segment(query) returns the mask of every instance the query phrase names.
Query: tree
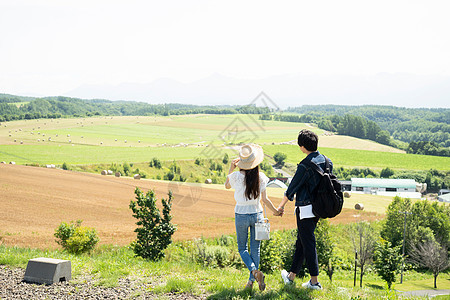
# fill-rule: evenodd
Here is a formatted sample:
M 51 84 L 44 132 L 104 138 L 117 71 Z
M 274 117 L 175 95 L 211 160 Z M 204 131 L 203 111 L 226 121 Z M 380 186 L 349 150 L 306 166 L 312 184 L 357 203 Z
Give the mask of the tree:
M 279 152 L 278 152 L 276 153 L 275 153 L 273 157 L 275 161 L 278 165 L 283 166 L 286 159 L 287 159 L 287 155 L 283 153 Z
M 133 217 L 139 220 L 136 223 L 139 227 L 134 230 L 137 234 L 137 239 L 133 247 L 134 252 L 138 256 L 155 261 L 164 257 L 164 251 L 168 245 L 172 243 L 172 236 L 176 230 L 176 226 L 170 222 L 173 217 L 170 215 L 172 203 L 172 193 L 170 190 L 167 196 L 169 196 L 168 200 L 163 199 L 161 200 L 163 208 L 162 213 L 162 217 L 159 209 L 157 208 L 156 203 L 157 199 L 153 190 L 149 190 L 146 195 L 137 187 L 135 191 L 136 197 L 136 201 L 131 201 L 129 206 L 133 213 Z
M 388 167 L 387 167 L 383 169 L 382 169 L 380 173 L 380 177 L 384 178 L 388 178 L 392 176 L 393 174 L 394 176 L 394 171 Z
M 437 288 L 436 280 L 439 273 L 445 270 L 450 266 L 448 256 L 448 251 L 446 245 L 441 245 L 437 242 L 433 240 L 429 240 L 425 242 L 417 244 L 411 244 L 411 249 L 409 253 L 409 260 L 414 263 L 422 267 L 429 269 L 433 273 L 434 279 L 434 288 Z
M 377 273 L 381 278 L 387 282 L 389 290 L 392 284 L 395 280 L 396 275 L 399 271 L 403 258 L 400 254 L 400 250 L 401 246 L 392 247 L 391 243 L 385 240 L 381 239 L 376 245 L 375 250 L 374 260 L 375 268 Z
M 225 154 L 222 161 L 223 163 L 224 164 L 228 164 L 229 161 L 229 157 L 227 153 L 225 153 Z
M 383 223 L 381 233 L 381 237 L 391 243 L 393 247 L 397 246 L 402 245 L 403 241 L 404 224 L 404 215 L 399 212 L 411 212 L 412 206 L 411 200 L 408 198 L 403 198 L 396 196 L 388 207 L 386 213 L 386 218 Z M 410 231 L 411 223 L 407 221 L 406 226 L 406 232 L 408 235 Z
M 318 262 L 320 266 L 324 268 L 331 282 L 335 267 L 333 261 L 333 256 L 334 244 L 331 238 L 330 227 L 328 220 L 324 219 L 320 219 L 316 228 L 315 232 L 316 242 L 316 246 L 318 258 Z
M 359 222 L 355 224 L 350 232 L 350 236 L 352 240 L 354 251 L 358 253 L 358 258 L 357 263 L 360 268 L 360 287 L 362 287 L 363 276 L 365 272 L 364 266 L 372 260 L 375 243 L 376 238 L 374 230 L 371 225 L 367 222 Z

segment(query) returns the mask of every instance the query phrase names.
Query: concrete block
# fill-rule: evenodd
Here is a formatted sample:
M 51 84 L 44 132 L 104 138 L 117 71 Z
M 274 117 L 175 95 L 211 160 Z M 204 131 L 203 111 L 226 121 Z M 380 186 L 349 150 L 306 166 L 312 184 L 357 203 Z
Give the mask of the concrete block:
M 63 281 L 67 281 L 71 280 L 71 262 L 68 260 L 63 260 L 48 258 L 40 257 L 42 258 L 29 259 L 24 277 L 25 282 L 45 284 L 50 284 L 57 283 Z

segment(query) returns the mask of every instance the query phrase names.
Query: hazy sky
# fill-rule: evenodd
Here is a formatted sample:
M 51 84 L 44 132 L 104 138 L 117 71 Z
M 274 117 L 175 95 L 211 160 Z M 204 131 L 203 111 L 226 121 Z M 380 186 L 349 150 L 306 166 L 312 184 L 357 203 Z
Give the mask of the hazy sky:
M 164 77 L 186 82 L 194 81 L 216 73 L 241 79 L 259 79 L 282 74 L 340 74 L 367 75 L 381 72 L 443 75 L 450 76 L 450 1 L 379 0 L 375 1 L 354 0 L 292 1 L 166 1 L 42 0 L 0 0 L 0 93 L 17 94 L 60 95 L 83 84 L 117 84 L 126 82 L 145 83 Z

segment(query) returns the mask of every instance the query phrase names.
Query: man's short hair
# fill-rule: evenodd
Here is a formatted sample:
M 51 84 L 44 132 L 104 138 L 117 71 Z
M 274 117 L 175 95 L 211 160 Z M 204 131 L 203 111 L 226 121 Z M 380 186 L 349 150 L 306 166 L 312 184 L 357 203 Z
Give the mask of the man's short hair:
M 306 150 L 311 151 L 317 151 L 318 141 L 318 135 L 313 132 L 309 130 L 305 129 L 304 129 L 299 132 L 298 139 L 298 145 L 300 146 L 304 146 Z

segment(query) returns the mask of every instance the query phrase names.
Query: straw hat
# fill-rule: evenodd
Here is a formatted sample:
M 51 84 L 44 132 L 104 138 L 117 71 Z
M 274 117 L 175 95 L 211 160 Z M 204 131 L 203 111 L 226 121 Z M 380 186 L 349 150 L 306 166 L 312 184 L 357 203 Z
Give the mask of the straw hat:
M 254 168 L 260 164 L 263 161 L 264 157 L 263 150 L 260 145 L 252 144 L 248 144 L 243 146 L 242 146 L 239 152 L 240 161 L 238 162 L 237 166 L 241 169 L 249 170 Z

